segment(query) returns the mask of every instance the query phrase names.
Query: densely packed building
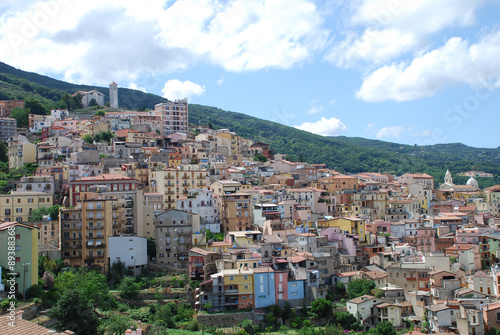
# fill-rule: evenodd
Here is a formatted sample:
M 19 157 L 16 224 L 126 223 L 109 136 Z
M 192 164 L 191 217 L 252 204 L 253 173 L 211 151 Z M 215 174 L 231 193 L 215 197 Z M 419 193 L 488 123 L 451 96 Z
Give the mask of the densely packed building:
M 492 177 L 485 171 L 464 171 L 469 178 L 466 185 L 456 185 L 449 170 L 443 176 L 443 184 L 426 173 L 406 173 L 400 176 L 371 172 L 347 174 L 328 169 L 326 165 L 289 161 L 283 154 L 274 154 L 266 143 L 254 143 L 227 129 L 211 129 L 205 126 L 189 129 L 187 100 L 157 104 L 153 110 L 142 112 L 131 111 L 111 112 L 86 119 L 70 118 L 69 112 L 57 110 L 45 118 L 31 117 L 31 134 L 10 134 L 8 142 L 9 168 L 19 168 L 28 163 L 38 163 L 36 175 L 20 179 L 16 190 L 0 195 L 0 218 L 5 228 L 16 224 L 23 229 L 19 239 L 30 238 L 22 247 L 35 253 L 55 252 L 67 265 L 97 269 L 105 273 L 118 259 L 135 271 L 148 266 L 185 274 L 200 283 L 195 293 L 196 308 L 214 310 L 261 309 L 272 304 L 299 306 L 328 295 L 334 288 L 357 279 L 372 280 L 382 296 L 366 295 L 347 301 L 346 311 L 359 317 L 365 330 L 387 319 L 397 328 L 407 321 L 418 322 L 426 319 L 432 332 L 457 331 L 461 334 L 483 334 L 500 323 L 500 217 L 500 185 L 481 189 L 475 177 Z M 52 221 L 48 215 L 34 223 L 29 220 L 32 211 L 55 204 L 61 205 L 58 221 Z M 110 132 L 114 135 L 109 141 L 82 141 L 86 136 Z M 145 259 L 146 238 L 156 240 L 156 255 Z M 31 229 L 38 230 L 40 250 L 31 240 L 36 234 Z M 267 160 L 253 160 L 256 155 Z

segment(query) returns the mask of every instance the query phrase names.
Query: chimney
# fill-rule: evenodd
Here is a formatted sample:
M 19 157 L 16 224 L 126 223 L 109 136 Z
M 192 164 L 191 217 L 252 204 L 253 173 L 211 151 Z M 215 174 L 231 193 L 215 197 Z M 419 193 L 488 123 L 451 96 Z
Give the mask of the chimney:
M 446 295 L 444 304 L 447 306 L 448 306 L 449 302 L 448 303 L 448 298 Z

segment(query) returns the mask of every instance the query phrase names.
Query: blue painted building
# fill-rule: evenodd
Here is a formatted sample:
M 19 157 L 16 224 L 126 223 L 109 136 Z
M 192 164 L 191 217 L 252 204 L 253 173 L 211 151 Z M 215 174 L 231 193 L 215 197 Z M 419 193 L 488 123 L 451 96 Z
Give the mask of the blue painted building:
M 304 294 L 304 282 L 303 280 L 300 280 L 296 281 L 288 281 L 288 300 L 303 299 L 305 295 Z
M 275 275 L 273 269 L 269 267 L 264 267 L 260 268 L 254 268 L 254 294 L 255 308 L 262 308 L 276 303 L 275 298 Z

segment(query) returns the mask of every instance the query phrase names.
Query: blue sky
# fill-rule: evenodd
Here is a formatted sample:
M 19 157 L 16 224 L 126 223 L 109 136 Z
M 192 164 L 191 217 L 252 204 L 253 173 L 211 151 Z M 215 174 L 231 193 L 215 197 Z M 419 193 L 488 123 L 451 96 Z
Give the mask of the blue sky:
M 478 147 L 498 147 L 497 132 L 500 101 L 500 2 L 492 0 L 326 0 L 180 0 L 176 1 L 136 0 L 55 0 L 49 1 L 7 0 L 0 3 L 0 60 L 13 66 L 71 82 L 107 86 L 113 79 L 122 87 L 136 88 L 172 99 L 188 97 L 190 102 L 214 106 L 277 122 L 327 136 L 356 136 L 408 144 L 429 144 L 459 142 Z

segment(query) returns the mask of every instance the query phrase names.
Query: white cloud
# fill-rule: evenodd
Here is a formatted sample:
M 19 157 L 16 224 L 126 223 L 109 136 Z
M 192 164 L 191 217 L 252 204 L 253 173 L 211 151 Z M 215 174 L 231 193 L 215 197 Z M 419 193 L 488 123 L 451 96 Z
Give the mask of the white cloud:
M 398 64 L 387 65 L 380 68 L 366 76 L 362 85 L 356 95 L 359 99 L 369 102 L 377 102 L 389 100 L 398 101 L 408 101 L 431 96 L 444 89 L 448 85 L 460 83 L 479 87 L 483 85 L 490 88 L 500 86 L 500 63 L 497 58 L 500 53 L 500 32 L 483 35 L 478 43 L 472 45 L 458 37 L 451 38 L 444 46 L 426 53 L 416 58 L 409 64 L 402 62 Z
M 305 122 L 298 126 L 294 126 L 295 128 L 303 130 L 320 135 L 327 136 L 333 136 L 338 135 L 342 133 L 347 130 L 347 127 L 338 119 L 334 117 L 328 119 L 322 116 L 321 119 L 315 122 Z
M 205 91 L 205 86 L 201 86 L 197 84 L 190 81 L 184 81 L 182 82 L 176 79 L 168 80 L 164 85 L 164 87 L 161 91 L 164 97 L 171 100 L 178 99 L 189 98 L 195 95 L 202 95 Z
M 380 64 L 410 52 L 417 52 L 428 47 L 431 35 L 452 26 L 469 26 L 475 22 L 475 10 L 487 0 L 430 0 L 408 1 L 380 0 L 364 0 L 359 2 L 353 2 L 353 14 L 351 18 L 350 25 L 344 33 L 346 37 L 344 40 L 334 45 L 325 58 L 342 67 L 352 67 L 361 62 Z
M 376 133 L 376 137 L 377 139 L 388 138 L 398 138 L 402 135 L 400 134 L 406 129 L 402 126 L 392 126 L 388 127 L 385 127 L 381 129 Z
M 243 0 L 223 1 L 181 0 L 176 2 L 167 10 L 163 12 L 158 24 L 161 30 L 157 37 L 159 41 L 169 46 L 188 50 L 199 57 L 205 57 L 214 64 L 219 65 L 230 71 L 249 71 L 267 68 L 288 68 L 309 58 L 312 52 L 321 49 L 326 41 L 329 32 L 322 27 L 323 19 L 317 12 L 316 6 L 311 1 L 297 0 L 291 6 L 288 0 L 269 0 L 249 1 Z
M 139 87 L 137 84 L 132 82 L 132 83 L 129 84 L 128 88 L 143 91 L 141 92 L 147 93 L 146 89 L 143 87 Z
M 146 0 L 139 2 L 131 0 L 111 0 L 107 1 L 89 0 L 15 1 L 9 0 L 0 6 L 0 60 L 22 69 L 59 77 L 78 83 L 107 85 L 112 77 L 116 82 L 135 82 L 139 76 L 167 73 L 182 70 L 199 63 L 212 64 L 230 71 L 251 71 L 272 68 L 287 69 L 309 59 L 314 52 L 322 49 L 328 37 L 329 31 L 323 27 L 323 20 L 312 0 L 297 0 L 292 7 L 287 0 L 258 0 L 254 1 L 238 0 L 181 0 L 166 3 L 162 0 Z M 160 87 L 160 81 L 153 84 Z
M 217 85 L 222 85 L 224 83 L 225 79 L 225 78 L 223 74 L 217 81 L 217 83 L 216 81 Z
M 375 127 L 377 123 L 376 122 L 374 123 L 368 123 L 366 127 L 366 130 L 370 130 L 374 128 Z
M 425 130 L 419 133 L 415 133 L 415 136 L 420 137 L 427 137 L 432 135 L 432 129 L 428 129 L 426 130 Z
M 315 105 L 310 107 L 307 113 L 310 114 L 315 114 L 322 113 L 323 111 L 323 106 L 319 105 L 320 106 Z

